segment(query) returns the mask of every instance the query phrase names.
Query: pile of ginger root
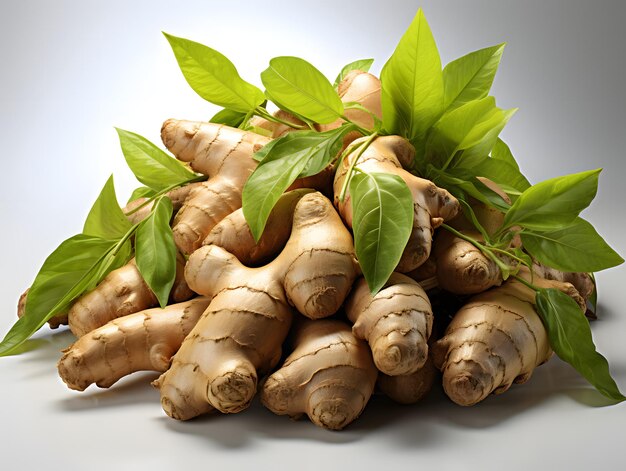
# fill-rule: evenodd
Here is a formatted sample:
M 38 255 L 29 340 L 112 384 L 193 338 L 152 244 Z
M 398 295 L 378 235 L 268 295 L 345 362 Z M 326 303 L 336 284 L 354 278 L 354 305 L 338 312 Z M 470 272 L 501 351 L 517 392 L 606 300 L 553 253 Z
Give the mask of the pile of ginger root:
M 108 389 L 124 376 L 143 369 L 162 373 L 152 384 L 160 391 L 162 409 L 173 419 L 186 420 L 208 413 L 237 413 L 246 409 L 258 393 L 262 404 L 276 414 L 296 418 L 306 415 L 316 425 L 337 431 L 347 426 L 361 414 L 373 393 L 381 392 L 401 404 L 418 403 L 441 377 L 444 391 L 453 402 L 468 407 L 529 379 L 534 369 L 552 356 L 547 333 L 535 310 L 535 292 L 517 279 L 504 280 L 496 264 L 469 242 L 440 227 L 444 222 L 461 233 L 472 230 L 459 203 L 449 192 L 406 171 L 416 152 L 408 141 L 398 136 L 378 136 L 362 154 L 351 153 L 336 172 L 324 171 L 315 176 L 298 179 L 281 198 L 270 215 L 264 234 L 255 242 L 241 210 L 243 185 L 258 163 L 252 155 L 273 139 L 294 129 L 256 117 L 253 125 L 268 132 L 263 135 L 218 124 L 169 119 L 162 125 L 162 143 L 179 159 L 210 178 L 169 192 L 175 212 L 171 225 L 179 253 L 176 278 L 167 307 L 161 309 L 133 261 L 109 274 L 95 289 L 79 298 L 64 316 L 52 318 L 51 326 L 67 323 L 77 339 L 58 360 L 58 373 L 69 388 L 82 391 L 92 384 Z M 411 190 L 414 203 L 414 228 L 399 264 L 383 288 L 373 296 L 361 274 L 351 231 L 352 218 L 349 192 L 342 202 L 338 196 L 351 159 L 358 158 L 360 168 L 399 175 Z M 357 102 L 367 109 L 348 109 L 350 120 L 370 129 L 374 115 L 381 119 L 381 82 L 368 72 L 352 71 L 342 81 L 337 90 L 343 102 Z M 583 312 L 594 287 L 589 275 L 561 272 L 538 265 L 518 274 L 538 286 L 557 288 L 575 299 Z M 505 215 L 475 200 L 471 207 L 485 229 L 499 227 Z M 447 297 L 458 300 L 460 307 L 452 317 L 438 308 Z M 150 204 L 127 216 L 135 223 L 148 215 Z M 281 119 L 295 123 L 299 120 L 280 110 Z M 124 210 L 138 208 L 145 200 L 132 201 Z M 354 145 L 354 136 L 346 134 L 343 146 Z M 483 182 L 506 197 L 491 181 Z M 319 130 L 341 126 L 341 120 Z

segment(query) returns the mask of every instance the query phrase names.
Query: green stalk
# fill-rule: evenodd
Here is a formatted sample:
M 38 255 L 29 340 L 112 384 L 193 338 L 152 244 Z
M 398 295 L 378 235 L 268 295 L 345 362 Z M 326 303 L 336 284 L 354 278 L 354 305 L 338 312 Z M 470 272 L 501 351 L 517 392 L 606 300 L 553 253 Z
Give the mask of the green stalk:
M 191 183 L 205 181 L 209 177 L 202 175 L 184 181 L 179 183 L 173 184 L 161 190 L 154 195 L 150 197 L 145 201 L 141 204 L 135 208 L 123 214 L 126 216 L 132 215 L 142 208 L 149 204 L 158 198 L 170 191 L 174 189 Z
M 364 152 L 378 135 L 376 131 L 368 137 L 364 142 L 360 143 L 357 154 L 350 164 L 348 169 L 340 192 L 339 199 L 342 203 L 344 201 L 348 186 L 350 180 L 356 164 Z

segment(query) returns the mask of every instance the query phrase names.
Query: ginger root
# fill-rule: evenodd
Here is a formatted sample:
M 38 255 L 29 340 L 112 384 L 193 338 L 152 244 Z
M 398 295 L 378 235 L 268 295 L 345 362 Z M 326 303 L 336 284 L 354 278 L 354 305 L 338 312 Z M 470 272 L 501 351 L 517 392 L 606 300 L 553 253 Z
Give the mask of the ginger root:
M 222 125 L 169 119 L 162 125 L 161 136 L 164 144 L 179 160 L 190 163 L 193 170 L 209 176 L 209 180 L 193 188 L 174 219 L 173 231 L 175 243 L 184 254 L 189 254 L 199 247 L 212 228 L 226 216 L 241 207 L 241 195 L 244 183 L 255 168 L 257 164 L 252 155 L 270 140 L 267 137 Z
M 158 300 L 143 279 L 137 267 L 134 258 L 128 264 L 108 274 L 96 288 L 82 296 L 73 304 L 68 313 L 69 327 L 75 336 L 80 337 L 116 318 L 144 310 L 157 305 Z M 176 268 L 176 277 L 170 295 L 170 302 L 177 303 L 190 299 L 193 295 L 184 278 L 184 258 L 178 253 Z
M 414 202 L 414 220 L 412 232 L 396 271 L 404 273 L 414 270 L 426 261 L 430 254 L 434 230 L 445 221 L 454 217 L 459 210 L 459 202 L 446 190 L 439 188 L 430 181 L 415 176 L 402 168 L 411 166 L 415 153 L 413 146 L 404 138 L 397 136 L 383 136 L 375 139 L 359 158 L 358 167 L 367 173 L 378 172 L 388 173 L 397 175 L 404 180 L 412 193 Z M 354 152 L 344 159 L 341 166 L 337 171 L 334 182 L 335 203 L 342 217 L 348 226 L 352 228 L 352 208 L 349 191 L 343 202 L 339 200 L 340 191 L 352 160 L 357 157 L 358 153 Z M 352 145 L 356 145 L 365 138 L 353 141 Z
M 435 238 L 433 250 L 439 287 L 456 294 L 477 294 L 502 283 L 502 274 L 496 263 L 471 243 L 446 230 L 440 230 Z M 470 205 L 478 221 L 489 235 L 493 235 L 500 227 L 504 220 L 504 213 L 470 197 Z M 482 236 L 463 212 L 450 221 L 449 225 L 464 234 L 480 242 L 485 242 Z M 508 196 L 497 184 L 485 178 L 479 177 L 480 181 L 492 190 L 501 196 L 503 200 L 510 204 L 511 200 Z M 513 246 L 519 245 L 519 237 L 511 241 Z
M 133 372 L 148 370 L 160 372 L 166 371 L 170 364 L 170 360 L 211 300 L 205 297 L 198 297 L 188 301 L 170 305 L 163 309 L 159 308 L 148 309 L 113 320 L 83 336 L 72 345 L 66 349 L 58 364 L 59 375 L 69 388 L 81 391 L 93 383 L 102 388 L 108 388 L 123 377 Z
M 395 402 L 402 404 L 413 404 L 418 402 L 424 398 L 430 391 L 438 375 L 438 371 L 433 362 L 431 356 L 429 356 L 423 366 L 418 370 L 412 373 L 405 375 L 390 376 L 385 374 L 379 374 L 377 382 L 377 386 L 379 390 Z
M 476 404 L 492 393 L 498 394 L 507 391 L 513 383 L 523 383 L 529 379 L 535 367 L 547 361 L 552 354 L 546 329 L 535 310 L 535 292 L 520 282 L 510 279 L 501 286 L 472 297 L 457 313 L 448 327 L 443 338 L 434 344 L 433 355 L 435 365 L 443 372 L 443 386 L 446 393 L 457 404 L 466 406 Z M 549 280 L 545 280 L 535 276 L 532 281 L 535 286 L 558 289 L 573 297 L 584 311 L 584 301 L 572 284 Z M 522 270 L 521 275 L 530 281 L 530 273 Z
M 428 340 L 432 331 L 433 317 L 430 303 L 426 294 L 417 282 L 406 276 L 394 272 L 387 283 L 375 296 L 371 296 L 367 283 L 363 278 L 356 282 L 346 306 L 346 313 L 350 321 L 354 324 L 352 329 L 355 336 L 368 342 L 372 352 L 374 361 L 379 371 L 391 376 L 412 374 L 423 366 L 428 355 Z
M 255 266 L 265 264 L 272 260 L 284 247 L 291 233 L 292 218 L 296 204 L 309 190 L 300 189 L 287 192 L 281 196 L 269 215 L 265 229 L 257 243 L 254 238 L 246 221 L 241 208 L 226 217 L 212 229 L 203 242 L 203 246 L 213 244 L 221 247 L 237 257 L 240 262 L 247 266 Z
M 279 415 L 288 415 L 294 419 L 306 413 L 311 421 L 319 426 L 333 430 L 343 429 L 360 415 L 372 394 L 376 382 L 377 372 L 366 344 L 353 335 L 349 326 L 337 320 L 305 320 L 295 328 L 293 342 L 294 348 L 281 367 L 269 377 L 262 388 L 261 401 L 269 410 Z
M 328 200 L 319 193 L 311 193 L 302 197 L 295 208 L 290 238 L 283 250 L 269 265 L 256 268 L 245 267 L 232 254 L 215 245 L 203 246 L 191 255 L 185 271 L 188 283 L 194 291 L 212 298 L 211 303 L 172 361 L 172 367 L 154 383 L 161 391 L 161 403 L 166 413 L 176 419 L 186 420 L 216 408 L 225 413 L 239 412 L 248 406 L 256 391 L 259 376 L 269 372 L 280 359 L 282 343 L 288 332 L 292 316 L 291 303 L 301 312 L 313 318 L 326 317 L 336 312 L 343 302 L 357 274 L 357 268 L 351 236 Z

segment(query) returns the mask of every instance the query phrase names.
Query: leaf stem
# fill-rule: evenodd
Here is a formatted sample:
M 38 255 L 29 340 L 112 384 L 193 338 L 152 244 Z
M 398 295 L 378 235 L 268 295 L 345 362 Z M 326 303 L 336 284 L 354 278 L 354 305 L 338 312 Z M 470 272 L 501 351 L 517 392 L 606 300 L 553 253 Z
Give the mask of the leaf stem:
M 168 186 L 147 199 L 143 203 L 129 211 L 124 213 L 125 216 L 129 216 L 135 213 L 158 198 L 170 191 L 174 189 L 191 183 L 204 181 L 208 179 L 208 177 L 204 175 L 202 175 L 174 184 Z
M 365 136 L 369 135 L 372 131 L 364 128 L 359 125 L 353 121 L 351 120 L 343 114 L 339 116 L 342 118 L 340 119 L 342 119 L 348 123 L 354 125 L 355 129 L 359 132 L 364 136 Z M 376 134 L 378 133 L 373 133 Z
M 535 292 L 539 292 L 539 288 L 534 285 L 523 278 L 517 275 L 512 275 L 515 280 L 523 284 L 530 289 L 534 290 Z
M 491 247 L 488 247 L 482 244 L 475 239 L 463 233 L 444 223 L 441 226 L 456 236 L 470 243 L 476 247 L 482 252 L 486 255 L 491 258 L 501 271 L 504 279 L 509 275 L 505 276 L 504 275 L 510 271 L 510 267 L 503 262 L 494 252 Z
M 254 111 L 255 114 L 263 118 L 276 123 L 283 124 L 295 129 L 302 130 L 310 128 L 310 126 L 305 126 L 290 122 L 277 117 L 269 113 L 262 107 L 257 107 Z
M 342 203 L 344 201 L 345 197 L 352 174 L 357 163 L 360 158 L 364 152 L 375 139 L 378 135 L 378 133 L 374 131 L 369 137 L 350 152 L 344 156 L 344 158 L 354 151 L 358 148 L 357 154 L 350 163 L 350 165 L 348 169 L 340 192 L 339 199 Z

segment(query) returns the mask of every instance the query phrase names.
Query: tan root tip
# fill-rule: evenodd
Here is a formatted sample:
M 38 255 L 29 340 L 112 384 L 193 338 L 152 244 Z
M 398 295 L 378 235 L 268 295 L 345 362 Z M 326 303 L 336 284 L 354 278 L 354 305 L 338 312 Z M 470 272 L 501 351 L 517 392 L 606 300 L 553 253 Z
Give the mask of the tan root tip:
M 165 146 L 169 148 L 174 145 L 174 133 L 172 132 L 172 128 L 175 128 L 177 124 L 177 120 L 171 118 L 164 121 L 164 122 L 161 128 L 161 137 L 163 142 Z
M 187 417 L 180 413 L 178 409 L 172 401 L 167 397 L 161 397 L 161 403 L 162 407 L 165 413 L 170 417 L 177 420 L 186 420 Z
M 222 413 L 236 413 L 248 407 L 257 390 L 257 378 L 255 372 L 239 368 L 235 370 L 227 372 L 223 375 L 216 378 L 207 386 L 207 397 L 210 403 Z
M 400 332 L 393 332 L 387 336 L 378 338 L 372 347 L 372 352 L 374 361 L 378 370 L 390 376 L 405 375 L 410 374 L 418 370 L 425 364 L 428 354 L 428 345 L 424 343 L 410 344 Z
M 188 420 L 197 416 L 201 412 L 190 406 L 184 394 L 182 394 L 180 390 L 169 383 L 162 376 L 151 384 L 156 387 L 160 388 L 161 392 L 161 405 L 165 413 L 170 417 L 177 420 Z
M 463 406 L 470 406 L 475 404 L 487 397 L 490 391 L 477 377 L 465 372 L 462 372 L 450 379 L 444 372 L 444 380 L 443 382 L 444 390 L 451 400 L 457 404 Z
M 307 414 L 312 422 L 319 426 L 332 430 L 340 430 L 347 426 L 359 416 L 364 406 L 361 395 L 357 391 L 343 387 L 337 384 L 330 384 L 315 391 L 310 395 L 307 406 Z
M 263 386 L 260 399 L 263 405 L 276 414 L 286 414 L 289 407 L 290 401 L 296 390 L 291 390 L 288 388 L 283 387 L 284 380 L 278 380 L 274 377 L 270 376 Z
M 78 391 L 84 391 L 93 381 L 87 378 L 82 377 L 81 372 L 85 371 L 83 357 L 73 354 L 71 351 L 63 355 L 57 365 L 58 371 L 61 378 L 70 389 Z

